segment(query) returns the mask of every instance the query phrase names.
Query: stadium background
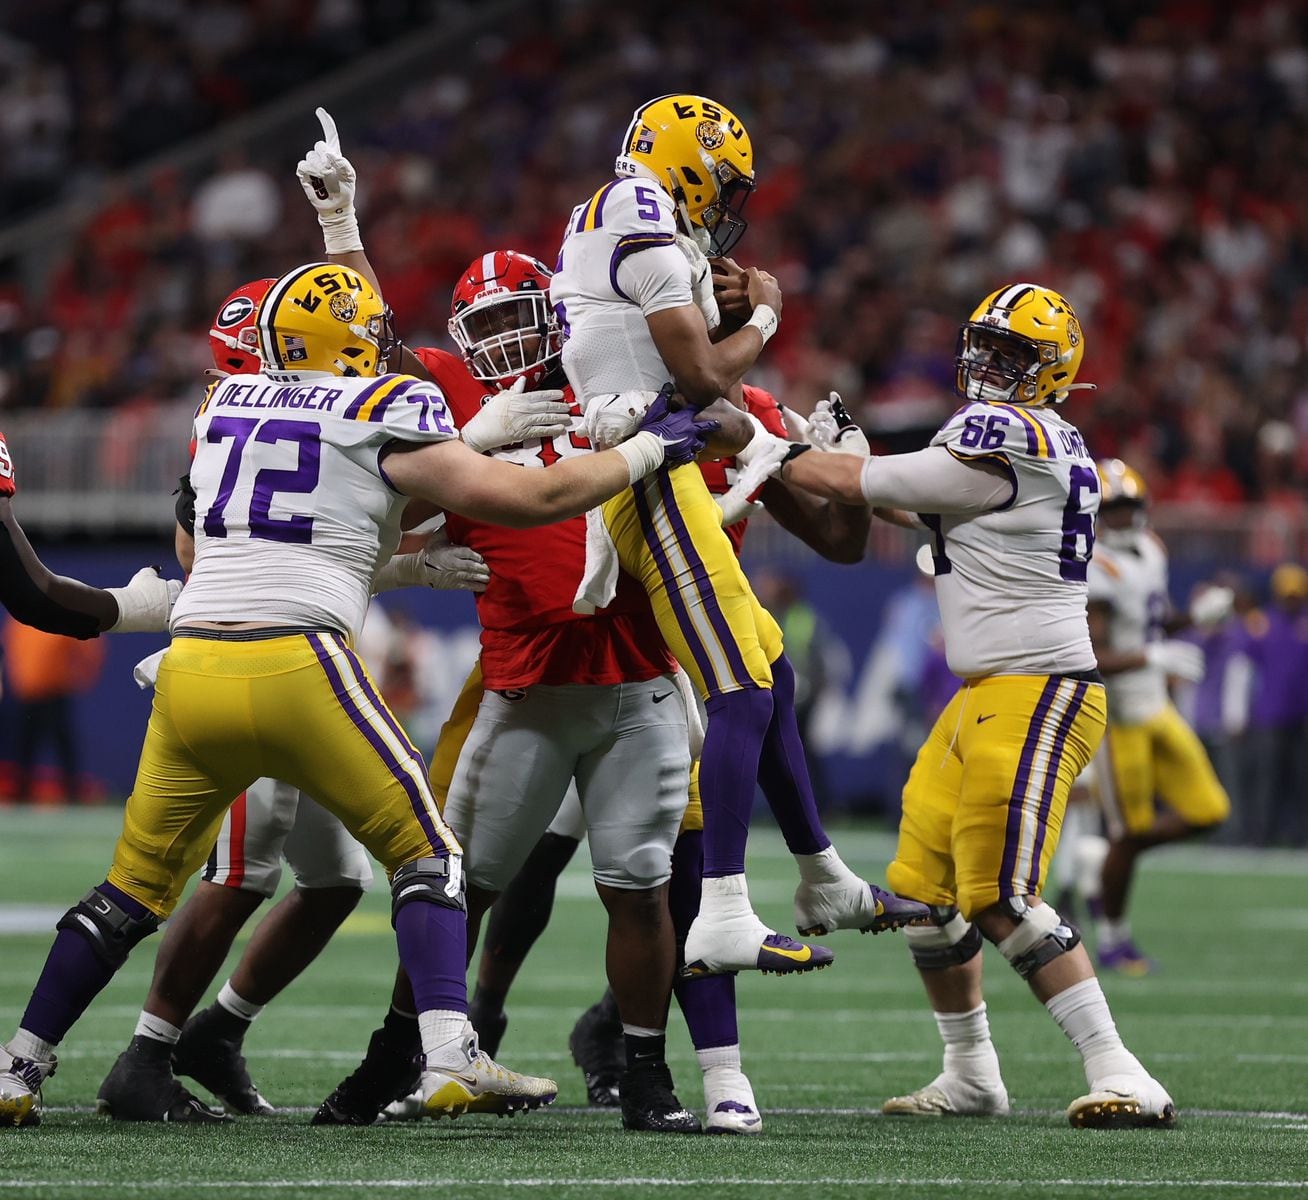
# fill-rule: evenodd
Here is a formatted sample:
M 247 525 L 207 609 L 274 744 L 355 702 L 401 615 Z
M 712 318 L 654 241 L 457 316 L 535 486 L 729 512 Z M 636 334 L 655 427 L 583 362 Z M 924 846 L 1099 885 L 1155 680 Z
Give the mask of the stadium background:
M 767 5 L 669 6 L 654 23 L 623 7 L 588 2 L 455 4 L 432 0 L 62 1 L 8 8 L 0 50 L 0 412 L 21 468 L 20 515 L 58 566 L 100 583 L 118 582 L 141 561 L 170 562 L 171 490 L 207 356 L 205 333 L 218 301 L 236 284 L 321 256 L 319 232 L 294 178 L 294 162 L 317 135 L 314 105 L 333 110 L 358 171 L 364 239 L 409 343 L 446 345 L 447 299 L 458 270 L 489 246 L 513 246 L 552 261 L 566 212 L 606 174 L 615 138 L 636 103 L 674 85 L 730 98 L 755 138 L 759 182 L 740 259 L 775 271 L 786 290 L 785 321 L 753 379 L 802 412 L 836 387 L 882 451 L 918 447 L 950 409 L 956 324 L 982 294 L 1007 277 L 1037 277 L 1071 297 L 1089 334 L 1083 377 L 1100 385 L 1067 406 L 1096 455 L 1121 454 L 1145 474 L 1175 563 L 1175 600 L 1219 573 L 1242 589 L 1240 627 L 1260 631 L 1270 569 L 1308 549 L 1308 390 L 1303 385 L 1308 306 L 1308 54 L 1302 3 L 1114 0 L 1039 9 L 1008 3 Z M 931 603 L 913 583 L 911 538 L 879 528 L 863 569 L 833 570 L 760 519 L 750 539 L 750 565 L 782 574 L 820 618 L 809 673 L 823 678 L 811 729 L 832 806 L 891 812 L 922 717 L 923 638 Z M 386 601 L 403 623 L 391 651 L 422 666 L 409 698 L 420 741 L 438 721 L 473 651 L 473 611 L 467 597 L 405 594 Z M 129 787 L 145 705 L 126 669 L 150 639 L 110 639 L 106 665 L 76 708 L 89 795 L 120 795 Z M 1237 801 L 1258 782 L 1265 724 L 1299 744 L 1308 698 L 1261 713 L 1257 672 L 1233 690 L 1224 658 L 1196 713 Z M 13 694 L 0 714 L 0 762 L 13 756 Z M 1274 652 L 1308 658 L 1302 629 Z M 1302 752 L 1280 785 L 1308 779 Z M 1308 834 L 1303 817 L 1280 837 Z

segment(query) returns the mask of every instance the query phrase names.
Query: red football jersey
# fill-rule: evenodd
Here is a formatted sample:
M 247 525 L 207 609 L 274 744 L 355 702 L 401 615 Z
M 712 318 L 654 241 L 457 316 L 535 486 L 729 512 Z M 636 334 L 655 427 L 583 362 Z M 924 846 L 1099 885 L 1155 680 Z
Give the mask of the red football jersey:
M 452 541 L 473 548 L 485 558 L 492 575 L 486 590 L 475 598 L 482 631 L 482 671 L 487 689 L 500 690 L 539 684 L 608 684 L 643 681 L 673 670 L 674 663 L 658 629 L 645 592 L 633 578 L 621 571 L 614 603 L 594 616 L 578 616 L 571 607 L 585 567 L 585 517 L 533 529 L 510 529 L 448 513 L 447 530 Z M 459 428 L 474 416 L 493 392 L 472 376 L 460 357 L 437 348 L 414 350 L 442 390 Z M 496 453 L 529 469 L 548 466 L 564 457 L 590 452 L 590 444 L 579 431 L 580 410 L 569 387 L 564 398 L 572 405 L 578 429 L 551 439 L 535 439 Z
M 766 390 L 748 385 L 743 385 L 743 396 L 748 412 L 758 420 L 768 432 L 783 438 L 789 437 L 779 405 L 775 398 Z M 710 493 L 716 496 L 724 495 L 736 481 L 736 461 L 733 456 L 709 461 L 701 461 L 699 465 Z M 748 523 L 748 517 L 723 528 L 739 556 Z M 757 491 L 750 499 L 757 499 Z

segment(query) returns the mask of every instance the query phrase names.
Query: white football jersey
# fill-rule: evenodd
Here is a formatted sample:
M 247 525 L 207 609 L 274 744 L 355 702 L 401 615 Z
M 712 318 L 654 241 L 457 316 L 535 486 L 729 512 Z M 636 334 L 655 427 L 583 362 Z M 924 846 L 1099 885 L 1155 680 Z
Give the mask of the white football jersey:
M 197 412 L 194 424 L 196 451 L 189 476 L 197 495 L 194 569 L 172 613 L 172 629 L 192 621 L 256 621 L 299 628 L 329 628 L 357 637 L 368 605 L 374 571 L 395 552 L 406 498 L 391 488 L 378 461 L 381 449 L 394 440 L 424 444 L 458 438 L 441 391 L 433 384 L 398 373 L 374 378 L 327 377 L 304 382 L 280 382 L 266 374 L 233 375 L 216 384 Z
M 1089 576 L 1090 599 L 1110 605 L 1109 644 L 1116 651 L 1142 651 L 1147 643 L 1164 639 L 1163 623 L 1168 613 L 1168 564 L 1165 548 L 1156 535 L 1145 529 L 1108 548 L 1102 539 L 1096 549 Z M 1110 720 L 1135 725 L 1151 718 L 1168 704 L 1167 678 L 1164 670 L 1147 666 L 1106 676 Z
M 965 679 L 998 674 L 1065 674 L 1093 670 L 1096 664 L 1087 626 L 1087 566 L 1094 544 L 1094 520 L 1101 498 L 1096 467 L 1077 430 L 1053 411 L 979 401 L 963 406 L 949 419 L 931 441 L 963 460 L 989 460 L 1003 467 L 1013 487 L 1013 498 L 1000 509 L 977 515 L 920 514 L 934 536 L 933 557 L 947 658 L 951 671 Z
M 564 331 L 563 367 L 584 410 L 591 396 L 635 390 L 658 392 L 671 378 L 647 329 L 646 314 L 693 303 L 690 265 L 679 252 L 656 260 L 667 269 L 652 281 L 636 262 L 643 250 L 675 246 L 675 210 L 672 199 L 651 180 L 617 177 L 572 211 L 549 292 Z M 641 288 L 633 296 L 625 286 L 639 282 Z

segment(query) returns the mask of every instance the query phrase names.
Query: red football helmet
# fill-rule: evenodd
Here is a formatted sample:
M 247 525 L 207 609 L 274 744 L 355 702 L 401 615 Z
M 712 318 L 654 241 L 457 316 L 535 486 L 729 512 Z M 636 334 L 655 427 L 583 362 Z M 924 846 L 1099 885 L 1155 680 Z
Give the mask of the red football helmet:
M 550 272 L 535 258 L 513 251 L 495 251 L 482 255 L 465 270 L 453 293 L 449 331 L 476 379 L 506 387 L 524 375 L 529 387 L 535 387 L 556 367 L 562 348 L 562 333 L 549 301 Z
M 209 332 L 210 348 L 216 370 L 220 375 L 256 373 L 261 369 L 255 318 L 258 307 L 277 279 L 265 278 L 245 284 L 231 293 L 220 307 Z

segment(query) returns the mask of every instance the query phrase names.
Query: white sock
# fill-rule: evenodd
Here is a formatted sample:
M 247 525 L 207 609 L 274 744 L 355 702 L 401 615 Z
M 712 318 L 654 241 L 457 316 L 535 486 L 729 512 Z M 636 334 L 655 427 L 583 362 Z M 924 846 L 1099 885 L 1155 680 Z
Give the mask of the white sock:
M 728 876 L 704 878 L 702 882 L 700 917 L 705 919 L 720 920 L 754 915 L 749 899 L 746 877 L 742 874 Z
M 1051 998 L 1046 1004 L 1049 1013 L 1081 1054 L 1087 1081 L 1093 1087 L 1097 1080 L 1109 1075 L 1122 1074 L 1147 1074 L 1141 1064 L 1123 1045 L 1098 980 L 1093 977 L 1073 985 Z
M 54 1051 L 56 1043 L 46 1041 L 37 1037 L 29 1031 L 20 1027 L 7 1047 L 13 1057 L 26 1059 L 36 1062 L 49 1062 L 55 1058 Z
M 259 1014 L 265 1006 L 252 1003 L 244 999 L 233 989 L 229 979 L 222 987 L 217 998 L 217 1003 L 234 1015 L 248 1022 L 252 1022 Z
M 1101 948 L 1120 945 L 1131 937 L 1129 921 L 1124 918 L 1116 920 L 1102 918 L 1096 922 L 1097 941 Z
M 428 1066 L 464 1067 L 469 1063 L 467 1034 L 472 1028 L 467 1019 L 466 1013 L 453 1010 L 428 1010 L 417 1014 L 423 1050 Z
M 724 1068 L 739 1071 L 741 1067 L 741 1057 L 739 1043 L 734 1045 L 715 1047 L 703 1050 L 696 1050 L 696 1056 L 703 1073 L 707 1073 L 711 1070 Z
M 181 1029 L 152 1013 L 142 1010 L 134 1032 L 135 1036 L 142 1036 L 152 1040 L 172 1045 L 176 1045 L 179 1041 Z
M 664 1037 L 666 1033 L 665 1029 L 657 1029 L 629 1024 L 624 1022 L 622 1025 L 624 1035 L 635 1037 Z
M 945 1047 L 943 1065 L 945 1073 L 959 1077 L 972 1083 L 997 1087 L 1002 1086 L 1002 1077 L 996 1051 L 991 1040 L 986 1004 L 982 1002 L 976 1009 L 961 1013 L 934 1012 L 934 1016 Z
M 815 884 L 844 881 L 857 876 L 841 859 L 833 845 L 815 854 L 797 854 L 793 856 L 797 866 L 801 880 L 806 883 Z

